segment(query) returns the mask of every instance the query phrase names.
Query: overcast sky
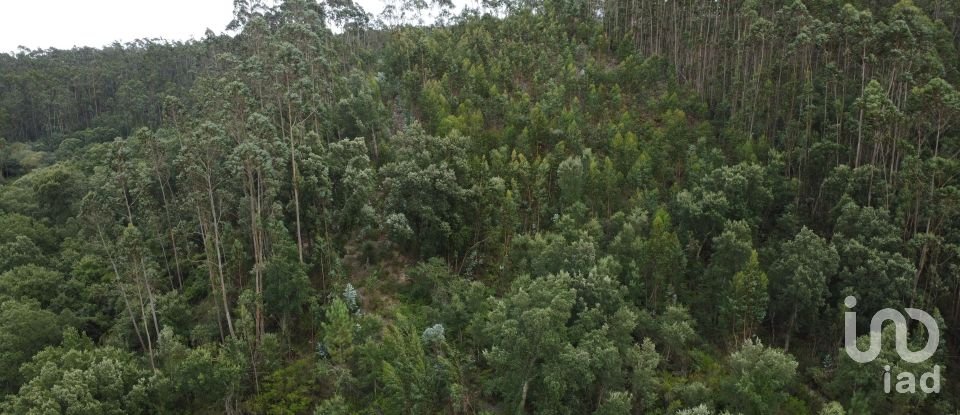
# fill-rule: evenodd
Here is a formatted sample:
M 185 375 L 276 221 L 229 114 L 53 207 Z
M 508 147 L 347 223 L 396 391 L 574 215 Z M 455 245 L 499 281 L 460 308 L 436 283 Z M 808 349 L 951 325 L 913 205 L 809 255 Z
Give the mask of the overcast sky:
M 98 47 L 110 44 L 117 40 L 124 42 L 140 38 L 163 38 L 173 40 L 186 40 L 192 37 L 200 39 L 208 27 L 219 34 L 232 18 L 232 0 L 0 0 L 0 52 L 9 52 L 22 45 L 32 49 L 49 47 L 68 48 L 75 46 L 89 46 Z
M 142 38 L 161 38 L 173 40 L 201 39 L 208 27 L 217 33 L 221 33 L 232 18 L 233 0 L 0 0 L 0 53 L 15 51 L 21 45 L 32 49 L 53 47 L 67 49 L 77 46 L 100 47 L 118 41 L 125 42 Z M 384 0 L 358 0 L 359 4 L 368 12 L 376 14 L 383 9 Z

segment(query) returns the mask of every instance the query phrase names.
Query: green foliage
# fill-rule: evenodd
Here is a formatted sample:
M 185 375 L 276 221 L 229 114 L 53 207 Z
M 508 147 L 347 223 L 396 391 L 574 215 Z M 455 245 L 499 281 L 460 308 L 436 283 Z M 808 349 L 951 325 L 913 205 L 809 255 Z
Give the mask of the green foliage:
M 708 235 L 720 232 L 727 220 L 743 221 L 754 227 L 759 225 L 759 219 L 764 218 L 768 208 L 773 201 L 773 195 L 768 177 L 761 166 L 751 163 L 742 163 L 732 166 L 724 166 L 716 169 L 703 177 L 701 183 L 688 190 L 682 190 L 677 195 L 677 204 L 681 212 L 681 223 L 697 235 Z
M 896 385 L 901 381 L 900 377 L 905 371 L 915 375 L 915 380 L 919 390 L 919 379 L 922 374 L 933 371 L 934 365 L 939 365 L 941 377 L 945 367 L 943 359 L 939 352 L 930 359 L 916 364 L 903 361 L 897 354 L 894 344 L 896 325 L 888 323 L 883 328 L 881 334 L 881 353 L 874 361 L 863 364 L 858 363 L 849 358 L 843 350 L 837 350 L 837 363 L 834 376 L 828 385 L 830 397 L 842 403 L 849 413 L 877 410 L 893 414 L 902 414 L 929 411 L 937 411 L 936 406 L 935 394 L 919 393 L 897 393 Z M 926 335 L 910 335 L 912 340 L 909 346 L 913 351 L 921 348 L 920 342 L 926 340 Z M 857 337 L 857 347 L 861 350 L 866 350 L 869 346 L 869 335 Z M 885 393 L 884 378 L 887 366 L 890 368 L 890 393 Z M 854 385 L 854 389 L 850 392 L 850 385 Z
M 882 308 L 895 307 L 905 304 L 910 295 L 910 285 L 916 274 L 916 268 L 897 250 L 900 245 L 897 230 L 890 222 L 888 213 L 883 209 L 868 207 L 861 207 L 852 202 L 848 202 L 841 207 L 835 230 L 835 244 L 840 257 L 839 288 L 841 295 L 855 295 L 860 305 L 861 316 L 866 315 Z
M 837 402 L 829 402 L 820 410 L 819 415 L 845 415 L 844 407 Z
M 659 325 L 656 330 L 659 339 L 667 352 L 667 356 L 682 356 L 687 354 L 691 345 L 697 340 L 697 333 L 695 329 L 695 323 L 686 307 L 678 305 L 666 307 L 665 311 L 659 316 L 658 321 Z
M 744 414 L 778 413 L 786 402 L 788 388 L 796 381 L 797 361 L 792 357 L 779 350 L 765 347 L 760 343 L 747 340 L 740 349 L 729 356 L 729 392 L 725 399 L 730 408 Z
M 272 283 L 267 285 L 264 292 L 264 301 L 267 312 L 282 320 L 286 325 L 286 320 L 302 311 L 311 293 L 311 287 L 302 263 L 298 263 L 296 246 L 292 241 L 279 238 L 278 242 L 274 247 L 274 254 L 266 263 L 264 267 L 264 277 Z
M 758 325 L 766 315 L 769 300 L 768 293 L 768 278 L 759 265 L 757 251 L 752 251 L 750 258 L 742 270 L 736 273 L 733 278 L 730 297 L 727 307 L 727 321 L 733 321 L 734 333 L 739 333 L 740 339 L 745 339 L 751 336 Z
M 568 386 L 562 377 L 556 377 L 555 371 L 571 368 L 558 361 L 568 341 L 568 324 L 575 301 L 576 291 L 572 289 L 570 275 L 560 274 L 535 279 L 520 277 L 512 285 L 511 294 L 498 302 L 488 315 L 484 335 L 493 342 L 485 355 L 495 374 L 495 380 L 491 386 L 502 395 L 511 407 L 525 408 L 529 397 L 536 401 L 533 405 L 543 408 L 556 408 L 558 402 L 553 400 L 563 396 Z
M 346 305 L 340 298 L 336 298 L 328 307 L 326 311 L 326 320 L 323 325 L 323 341 L 332 361 L 341 365 L 349 361 L 353 348 L 354 337 L 353 336 L 354 330 L 353 323 Z
M 53 410 L 79 414 L 114 414 L 147 413 L 160 410 L 165 403 L 156 400 L 155 390 L 165 382 L 162 377 L 141 367 L 139 359 L 129 352 L 110 347 L 95 347 L 89 339 L 72 330 L 66 330 L 61 346 L 45 348 L 22 367 L 21 373 L 26 380 L 16 395 L 10 395 L 4 403 L 4 412 L 19 414 L 33 413 Z
M 177 338 L 169 328 L 164 328 L 159 339 L 159 356 L 160 366 L 169 380 L 161 393 L 169 393 L 162 398 L 172 407 L 189 407 L 201 410 L 218 410 L 223 404 L 221 398 L 237 392 L 240 381 L 242 366 L 232 358 L 223 348 L 212 345 L 191 348 L 183 344 L 181 339 Z
M 343 415 L 351 413 L 350 407 L 345 401 L 343 397 L 339 395 L 335 395 L 335 396 L 320 403 L 314 411 L 314 415 Z
M 678 290 L 688 288 L 683 286 L 682 276 L 686 265 L 686 259 L 682 250 L 677 236 L 671 229 L 671 220 L 669 215 L 664 209 L 656 210 L 650 229 L 650 237 L 643 246 L 642 255 L 643 269 L 650 288 L 648 303 L 650 308 L 656 310 L 661 297 L 665 297 L 671 293 L 675 295 Z
M 5 413 L 261 413 L 632 414 L 956 412 L 956 395 L 886 395 L 876 375 L 888 363 L 897 374 L 943 364 L 957 347 L 946 340 L 932 361 L 907 366 L 894 355 L 888 332 L 880 360 L 860 366 L 837 354 L 843 297 L 856 295 L 861 327 L 878 308 L 912 306 L 935 314 L 944 333 L 960 320 L 960 184 L 960 98 L 954 86 L 960 81 L 960 5 L 941 1 L 858 2 L 656 1 L 559 2 L 484 0 L 453 16 L 448 1 L 402 1 L 374 17 L 352 2 L 237 0 L 230 33 L 177 44 L 144 40 L 97 49 L 29 50 L 0 55 L 0 289 L 0 367 Z M 432 26 L 413 24 L 433 8 L 445 11 Z M 944 385 L 955 383 L 956 374 L 943 369 Z
M 821 308 L 825 305 L 826 297 L 829 293 L 828 281 L 835 275 L 839 265 L 839 257 L 836 248 L 804 226 L 793 239 L 782 244 L 779 256 L 771 267 L 771 293 L 771 306 L 788 316 L 786 348 L 789 348 L 789 339 L 797 327 L 812 325 L 819 321 Z
M 708 265 L 702 276 L 702 283 L 697 286 L 698 291 L 693 298 L 699 301 L 695 310 L 699 313 L 699 319 L 714 324 L 718 323 L 721 316 L 711 308 L 726 305 L 726 298 L 732 297 L 737 274 L 744 270 L 754 254 L 751 230 L 745 221 L 730 221 L 725 224 L 722 234 L 713 238 L 712 243 L 713 252 Z M 728 310 L 727 317 L 731 317 L 732 310 Z
M 52 248 L 55 243 L 54 236 L 49 227 L 42 222 L 21 214 L 13 213 L 9 213 L 4 215 L 0 215 L 0 243 L 12 243 L 17 241 L 17 237 L 24 237 L 43 247 Z
M 470 190 L 464 186 L 466 162 L 464 151 L 465 139 L 458 135 L 438 137 L 427 135 L 419 125 L 414 125 L 393 138 L 394 160 L 380 168 L 385 194 L 383 210 L 388 214 L 388 226 L 392 229 L 398 227 L 403 230 L 396 242 L 403 244 L 410 242 L 423 254 L 447 253 L 461 245 L 461 235 L 455 231 L 461 229 L 466 218 L 464 210 Z
M 458 388 L 455 384 L 456 368 L 447 355 L 448 347 L 442 336 L 430 338 L 415 331 L 402 316 L 398 326 L 388 328 L 383 345 L 385 358 L 380 373 L 384 389 L 384 398 L 383 409 L 385 413 L 398 414 L 436 413 L 455 403 Z
M 315 383 L 315 373 L 309 359 L 301 359 L 268 375 L 264 380 L 261 392 L 254 404 L 257 412 L 274 415 L 289 415 L 303 413 L 312 406 Z
M 603 403 L 600 406 L 594 413 L 596 415 L 627 415 L 631 413 L 631 404 L 632 398 L 631 394 L 627 392 L 618 391 L 616 392 L 610 392 Z
M 43 254 L 41 250 L 33 241 L 26 237 L 18 234 L 13 241 L 6 243 L 0 245 L 0 270 L 10 270 L 14 268 L 35 263 L 43 260 Z
M 62 310 L 74 300 L 67 297 L 68 292 L 64 290 L 66 282 L 64 276 L 56 271 L 30 264 L 17 267 L 0 275 L 0 295 L 15 299 L 21 299 L 28 298 L 34 301 L 38 301 L 42 307 L 58 311 Z M 60 292 L 60 295 L 55 297 L 51 294 Z
M 60 322 L 57 316 L 49 311 L 41 308 L 35 300 L 25 299 L 21 301 L 7 300 L 0 304 L 0 368 L 3 390 L 8 393 L 17 391 L 17 387 L 24 379 L 20 372 L 21 364 L 28 362 L 33 354 L 46 347 L 58 343 L 61 333 Z

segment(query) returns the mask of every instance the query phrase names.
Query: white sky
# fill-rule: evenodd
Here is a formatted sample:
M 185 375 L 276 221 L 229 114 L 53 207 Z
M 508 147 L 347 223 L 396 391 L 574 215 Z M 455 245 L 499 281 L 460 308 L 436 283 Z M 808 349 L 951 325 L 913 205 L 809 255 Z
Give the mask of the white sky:
M 15 52 L 20 45 L 30 49 L 47 48 L 69 49 L 75 46 L 103 47 L 117 41 L 123 43 L 142 38 L 161 38 L 172 41 L 203 38 L 207 28 L 221 34 L 232 18 L 233 0 L 0 0 L 0 53 Z M 387 3 L 396 0 L 353 0 L 367 12 L 375 15 L 379 14 Z M 454 0 L 455 4 L 461 5 L 470 0 Z
M 21 44 L 31 49 L 52 47 L 67 49 L 77 46 L 100 47 L 118 41 L 125 42 L 141 38 L 161 38 L 173 40 L 201 39 L 208 27 L 217 33 L 221 33 L 232 18 L 233 0 L 0 0 L 0 53 L 15 51 Z

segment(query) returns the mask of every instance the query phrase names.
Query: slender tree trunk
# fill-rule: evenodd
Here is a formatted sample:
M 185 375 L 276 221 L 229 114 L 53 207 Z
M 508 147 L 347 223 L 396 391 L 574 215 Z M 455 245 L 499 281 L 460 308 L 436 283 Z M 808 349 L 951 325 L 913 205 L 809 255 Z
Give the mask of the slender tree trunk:
M 521 415 L 525 413 L 525 405 L 528 393 L 530 379 L 526 379 L 523 384 L 521 391 L 521 399 L 519 404 L 517 408 L 517 415 Z
M 149 280 L 149 276 L 147 272 L 143 255 L 140 255 L 140 262 L 144 287 L 147 294 L 148 302 L 157 337 L 159 338 L 160 330 L 156 308 L 156 301 L 153 292 L 152 286 Z
M 146 350 L 147 346 L 141 334 L 140 329 L 137 323 L 136 318 L 130 303 L 126 290 L 123 285 L 116 259 L 110 254 L 110 250 L 107 246 L 105 237 L 104 237 L 102 229 L 98 223 L 97 227 L 98 235 L 102 246 L 105 251 L 114 272 L 117 288 L 120 293 L 124 303 L 125 308 L 131 320 L 134 330 L 142 349 Z
M 796 304 L 794 304 L 791 315 L 786 336 L 785 343 L 784 352 L 788 352 L 789 350 L 791 338 L 794 330 L 796 318 L 798 313 L 798 308 Z
M 146 309 L 144 302 L 142 290 L 142 287 L 138 282 L 136 291 L 140 310 L 141 321 L 144 327 L 144 331 L 147 342 L 147 349 L 151 365 L 151 367 L 155 369 L 155 361 L 152 342 L 152 337 L 149 328 L 149 324 Z
M 164 212 L 167 222 L 170 240 L 174 258 L 176 274 L 179 289 L 183 288 L 182 276 L 176 240 L 174 234 L 173 224 L 169 208 L 169 204 L 165 187 L 164 181 L 160 172 L 159 167 L 155 165 L 155 172 L 161 192 Z
M 214 245 L 216 253 L 217 263 L 217 271 L 219 279 L 224 313 L 228 328 L 231 337 L 235 337 L 235 333 L 230 312 L 230 306 L 227 297 L 223 267 L 223 258 L 219 225 L 218 213 L 216 206 L 213 190 L 212 178 L 208 175 L 206 176 L 207 190 L 207 196 L 210 207 L 210 215 L 214 233 Z
M 198 205 L 196 207 L 204 253 L 205 254 L 212 299 L 217 309 L 216 314 L 221 341 L 225 340 L 226 337 L 224 333 L 221 311 L 221 303 L 217 295 L 218 288 L 215 277 L 216 273 L 215 266 L 211 260 L 209 235 L 208 226 Z
M 298 255 L 300 263 L 304 263 L 303 247 L 304 247 L 301 228 L 300 204 L 299 197 L 298 168 L 295 153 L 294 123 L 292 117 L 292 105 L 288 100 L 288 111 L 289 133 L 290 155 L 292 181 L 293 197 L 295 212 L 296 231 L 297 241 Z

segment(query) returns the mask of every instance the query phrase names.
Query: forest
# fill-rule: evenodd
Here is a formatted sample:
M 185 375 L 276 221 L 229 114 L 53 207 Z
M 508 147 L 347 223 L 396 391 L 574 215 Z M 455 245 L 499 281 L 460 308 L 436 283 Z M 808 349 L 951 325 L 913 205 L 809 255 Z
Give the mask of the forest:
M 960 410 L 960 342 L 960 188 L 960 2 L 953 0 L 484 0 L 455 13 L 450 0 L 404 0 L 375 15 L 348 0 L 234 0 L 234 18 L 226 32 L 179 43 L 147 39 L 100 48 L 26 49 L 0 55 L 0 414 L 355 414 L 732 415 L 955 414 Z M 900 340 L 916 352 L 934 335 L 929 324 L 887 325 L 870 337 L 871 316 L 887 308 L 923 310 L 939 327 L 935 353 L 918 363 L 903 357 Z M 847 319 L 857 328 L 853 346 L 878 352 L 867 364 L 854 361 L 845 347 Z M 903 378 L 917 379 L 916 389 L 901 389 Z

